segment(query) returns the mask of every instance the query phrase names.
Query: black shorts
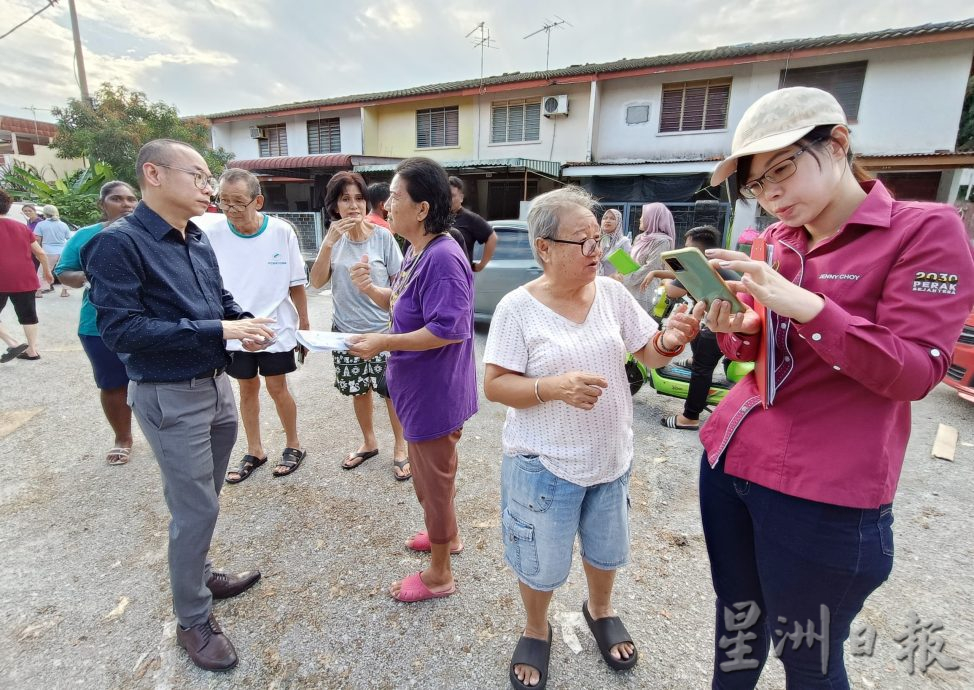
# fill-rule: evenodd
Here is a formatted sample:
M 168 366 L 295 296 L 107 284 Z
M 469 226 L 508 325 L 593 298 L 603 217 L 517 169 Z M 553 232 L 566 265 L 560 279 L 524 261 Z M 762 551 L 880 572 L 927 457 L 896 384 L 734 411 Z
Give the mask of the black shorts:
M 263 376 L 274 376 L 286 374 L 295 371 L 297 367 L 295 361 L 295 352 L 291 350 L 286 352 L 257 352 L 235 351 L 229 353 L 232 361 L 226 370 L 227 374 L 236 379 L 253 379 L 259 374 Z
M 12 303 L 20 325 L 33 325 L 38 324 L 38 320 L 36 310 L 36 303 L 35 290 L 26 292 L 6 293 L 0 293 L 0 313 L 5 308 L 8 298 Z

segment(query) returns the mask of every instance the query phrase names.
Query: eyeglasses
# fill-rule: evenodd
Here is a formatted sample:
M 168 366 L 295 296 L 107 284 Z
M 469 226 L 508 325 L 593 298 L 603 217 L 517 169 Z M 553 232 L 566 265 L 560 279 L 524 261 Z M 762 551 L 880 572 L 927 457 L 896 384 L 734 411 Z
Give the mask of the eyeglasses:
M 776 164 L 757 179 L 744 185 L 739 188 L 740 194 L 744 197 L 750 199 L 754 199 L 764 192 L 764 183 L 778 183 L 790 177 L 795 173 L 797 168 L 796 159 L 809 149 L 806 147 L 802 147 L 792 155 Z
M 586 238 L 585 240 L 577 241 L 566 240 L 551 238 L 543 238 L 548 241 L 556 243 L 567 244 L 571 244 L 580 246 L 583 256 L 590 257 L 595 255 L 596 251 L 604 252 L 611 246 L 612 238 L 610 235 L 603 235 L 598 238 Z
M 197 188 L 202 191 L 208 187 L 212 190 L 217 189 L 218 182 L 216 178 L 197 170 L 187 169 L 166 164 L 156 163 L 157 166 L 184 172 L 190 174 L 194 177 L 194 183 Z
M 238 213 L 244 212 L 251 204 L 253 204 L 257 197 L 253 197 L 250 201 L 243 205 L 237 204 L 232 204 L 222 201 L 218 201 L 217 206 L 225 212 Z

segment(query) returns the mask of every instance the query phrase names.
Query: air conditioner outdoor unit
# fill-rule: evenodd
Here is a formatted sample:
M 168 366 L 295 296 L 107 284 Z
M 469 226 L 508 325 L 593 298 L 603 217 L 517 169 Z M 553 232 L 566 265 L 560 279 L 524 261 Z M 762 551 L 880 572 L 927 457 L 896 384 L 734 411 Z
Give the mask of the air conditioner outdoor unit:
M 259 139 L 266 138 L 265 135 L 264 130 L 259 127 L 253 126 L 249 128 L 250 137 L 254 139 Z
M 548 96 L 543 99 L 542 109 L 545 117 L 568 116 L 568 95 L 558 95 L 556 96 Z

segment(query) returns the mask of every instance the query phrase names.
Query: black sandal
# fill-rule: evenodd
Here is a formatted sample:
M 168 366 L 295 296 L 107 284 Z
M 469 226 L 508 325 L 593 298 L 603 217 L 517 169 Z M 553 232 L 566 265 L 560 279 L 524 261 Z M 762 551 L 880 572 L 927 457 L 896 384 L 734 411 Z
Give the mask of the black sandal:
M 585 618 L 599 648 L 601 654 L 608 665 L 616 671 L 628 670 L 634 667 L 638 660 L 638 651 L 627 629 L 618 616 L 594 619 L 590 615 L 586 600 L 583 604 L 582 610 Z M 627 642 L 633 644 L 633 654 L 627 659 L 617 659 L 612 656 L 611 651 L 614 646 Z
M 258 458 L 252 455 L 245 454 L 237 468 L 228 472 L 225 481 L 230 484 L 240 483 L 249 477 L 251 473 L 262 465 L 267 462 L 267 457 L 262 458 Z M 229 474 L 236 474 L 238 478 L 230 478 Z
M 378 455 L 379 451 L 378 449 L 373 449 L 375 450 L 351 453 L 344 459 L 341 465 L 342 469 L 346 470 L 350 470 L 357 467 L 367 460 Z
M 281 477 L 286 476 L 296 471 L 307 454 L 307 451 L 291 448 L 285 448 L 282 454 L 282 458 L 275 467 L 273 473 L 273 477 Z M 283 468 L 284 471 L 278 471 Z
M 513 653 L 510 665 L 509 676 L 512 685 L 515 690 L 544 690 L 548 678 L 548 674 L 552 637 L 552 629 L 549 622 L 547 641 L 521 636 Z M 539 671 L 539 682 L 534 685 L 528 685 L 519 680 L 515 671 L 515 665 L 527 665 Z
M 393 460 L 394 470 L 394 476 L 397 481 L 406 481 L 412 478 L 412 474 L 411 469 L 407 470 L 406 465 L 410 464 L 410 460 L 408 457 L 400 461 Z M 406 474 L 400 474 L 400 472 L 404 472 Z M 398 472 L 395 470 L 398 469 Z

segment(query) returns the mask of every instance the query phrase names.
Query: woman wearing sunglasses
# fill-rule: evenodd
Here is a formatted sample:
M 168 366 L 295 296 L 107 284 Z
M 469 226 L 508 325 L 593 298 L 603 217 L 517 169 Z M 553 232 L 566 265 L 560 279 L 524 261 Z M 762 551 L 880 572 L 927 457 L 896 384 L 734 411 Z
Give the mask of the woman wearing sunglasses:
M 892 505 L 911 429 L 910 402 L 924 397 L 946 375 L 953 345 L 974 302 L 974 258 L 957 211 L 945 205 L 894 200 L 880 181 L 868 180 L 852 161 L 849 126 L 835 97 L 815 88 L 795 87 L 768 93 L 746 110 L 734 137 L 731 155 L 719 164 L 710 182 L 718 185 L 734 173 L 741 195 L 754 199 L 779 221 L 763 234 L 772 251 L 772 265 L 726 250 L 708 250 L 708 255 L 744 277 L 735 286 L 748 306 L 759 300 L 769 311 L 765 325 L 751 309 L 733 316 L 726 301 L 711 304 L 707 320 L 727 357 L 752 361 L 768 328 L 774 335 L 776 366 L 767 383 L 775 399 L 765 408 L 753 375 L 735 386 L 704 425 L 700 488 L 701 514 L 716 596 L 714 688 L 755 688 L 772 641 L 783 664 L 789 688 L 849 688 L 842 652 L 852 622 L 868 596 L 888 578 L 893 564 Z M 819 636 L 799 645 L 788 639 L 797 624 Z M 735 656 L 733 639 L 747 635 L 748 659 Z
M 581 608 L 605 661 L 615 670 L 631 669 L 639 658 L 632 638 L 612 608 L 611 596 L 616 570 L 629 561 L 628 488 L 633 451 L 632 402 L 624 366 L 626 354 L 632 352 L 648 367 L 663 367 L 698 333 L 702 303 L 692 317 L 681 305 L 662 331 L 619 281 L 598 275 L 600 261 L 612 238 L 602 233 L 593 213 L 594 199 L 580 188 L 563 188 L 535 198 L 527 220 L 529 239 L 543 275 L 503 297 L 495 311 L 485 349 L 485 397 L 509 406 L 503 434 L 501 509 L 506 561 L 516 574 L 527 621 L 511 661 L 509 676 L 514 688 L 543 688 L 547 680 L 552 636 L 547 614 L 553 592 L 568 579 L 575 539 L 579 537 L 589 596 Z

